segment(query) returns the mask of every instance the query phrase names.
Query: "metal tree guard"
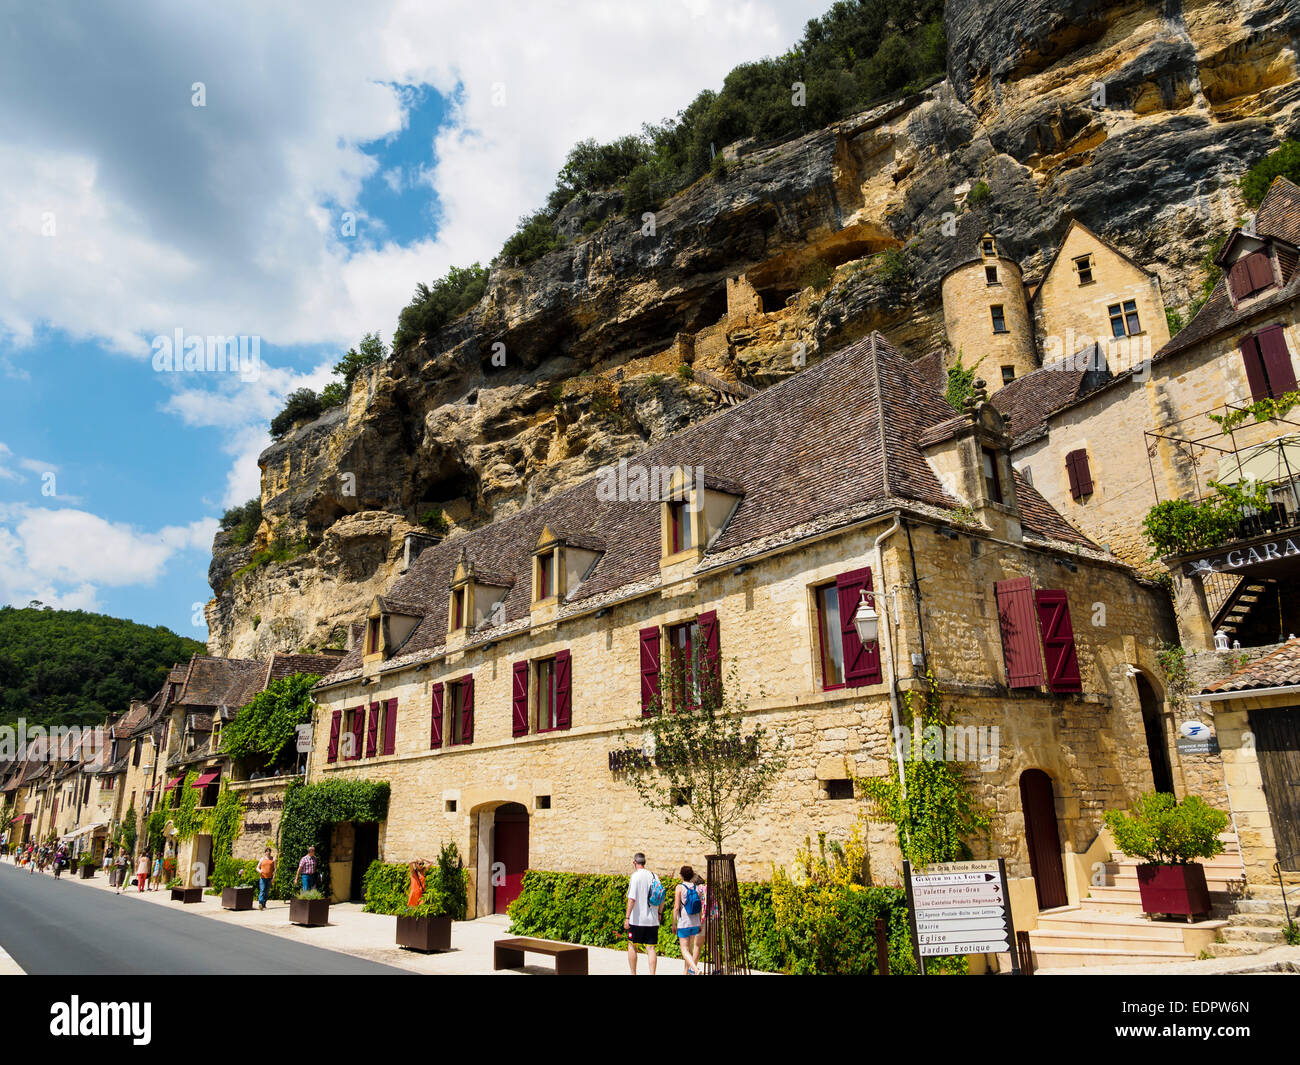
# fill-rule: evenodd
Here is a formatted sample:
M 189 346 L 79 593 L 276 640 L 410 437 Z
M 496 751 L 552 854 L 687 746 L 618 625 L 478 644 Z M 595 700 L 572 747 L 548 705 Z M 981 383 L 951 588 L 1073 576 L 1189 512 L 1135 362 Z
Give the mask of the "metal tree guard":
M 734 862 L 735 853 L 719 855 L 707 855 L 707 905 L 704 954 L 702 962 L 705 974 L 748 974 L 749 970 L 744 920 Z

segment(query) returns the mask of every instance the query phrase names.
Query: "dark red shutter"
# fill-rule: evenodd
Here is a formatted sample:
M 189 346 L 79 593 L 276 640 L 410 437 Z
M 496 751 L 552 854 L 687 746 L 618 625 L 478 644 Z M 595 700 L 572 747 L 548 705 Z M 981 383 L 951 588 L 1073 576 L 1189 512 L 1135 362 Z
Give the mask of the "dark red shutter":
M 716 611 L 710 611 L 699 615 L 697 622 L 699 628 L 701 644 L 700 655 L 701 681 L 712 684 L 715 694 L 721 692 L 721 668 L 719 626 Z
M 366 757 L 374 757 L 378 752 L 378 738 L 379 720 L 381 708 L 379 702 L 371 702 L 370 707 L 370 712 L 367 736 Z
M 1067 453 L 1066 458 L 1066 466 L 1071 495 L 1076 500 L 1092 493 L 1093 487 L 1086 449 L 1078 449 Z
M 440 748 L 442 744 L 443 718 L 444 685 L 440 683 L 432 685 L 430 745 L 432 749 Z
M 1062 590 L 1039 590 L 1035 597 L 1047 667 L 1047 682 L 1051 691 L 1057 693 L 1081 691 L 1081 680 L 1066 593 Z
M 556 720 L 558 729 L 569 729 L 571 720 L 571 659 L 569 650 L 558 651 L 555 661 L 556 679 Z
M 1256 337 L 1252 335 L 1245 338 L 1240 342 L 1239 347 L 1243 359 L 1252 401 L 1257 401 L 1269 398 L 1269 390 Z
M 1044 683 L 1041 647 L 1038 622 L 1030 578 L 1016 578 L 995 583 L 995 591 L 1008 684 L 1010 688 L 1037 687 Z
M 515 662 L 513 669 L 512 722 L 512 735 L 516 737 L 528 734 L 528 662 Z
M 1268 327 L 1256 334 L 1261 358 L 1268 380 L 1268 385 L 1273 398 L 1280 398 L 1288 392 L 1296 390 L 1296 380 L 1282 325 Z
M 1247 256 L 1239 259 L 1230 267 L 1228 275 L 1228 283 L 1234 296 L 1239 300 L 1246 298 L 1251 294 L 1252 289 L 1250 268 Z
M 657 626 L 640 630 L 639 637 L 640 652 L 641 704 L 642 715 L 647 716 L 652 712 L 659 699 L 660 693 L 660 632 Z
M 1245 258 L 1249 275 L 1250 289 L 1252 293 L 1271 287 L 1274 282 L 1274 277 L 1271 259 L 1267 252 L 1259 251 L 1251 254 Z
M 365 726 L 365 705 L 355 707 L 353 722 L 353 752 L 351 756 L 353 760 L 359 760 L 363 753 L 363 737 Z
M 341 730 L 342 718 L 342 710 L 335 710 L 331 717 L 331 723 L 327 758 L 327 762 L 336 762 L 338 758 L 339 739 Z
M 463 688 L 462 734 L 460 742 L 466 744 L 472 743 L 474 722 L 473 718 L 474 708 L 474 679 L 472 674 L 466 677 L 462 683 Z
M 388 699 L 385 705 L 384 739 L 381 754 L 386 755 L 395 753 L 397 714 L 398 699 Z
M 860 603 L 862 591 L 870 592 L 873 586 L 871 568 L 864 568 L 840 574 L 836 581 L 840 617 L 841 639 L 844 661 L 845 687 L 865 686 L 880 683 L 882 678 L 878 640 L 865 645 L 861 643 L 853 620 Z

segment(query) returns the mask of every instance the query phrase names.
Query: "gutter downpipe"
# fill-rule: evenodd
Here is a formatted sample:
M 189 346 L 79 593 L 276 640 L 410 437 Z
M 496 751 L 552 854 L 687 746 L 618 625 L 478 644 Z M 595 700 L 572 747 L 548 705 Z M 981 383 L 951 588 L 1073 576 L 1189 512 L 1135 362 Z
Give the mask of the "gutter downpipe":
M 893 731 L 891 741 L 895 751 L 901 795 L 906 798 L 905 773 L 901 747 L 898 742 L 901 726 L 898 693 L 898 686 L 896 665 L 894 661 L 893 610 L 887 610 L 888 624 L 881 627 L 881 632 L 886 638 L 888 659 L 890 671 L 890 685 L 889 690 Z M 877 537 L 874 544 L 876 571 L 881 577 L 882 585 L 884 573 L 882 543 L 900 529 L 900 515 L 896 512 L 891 526 Z

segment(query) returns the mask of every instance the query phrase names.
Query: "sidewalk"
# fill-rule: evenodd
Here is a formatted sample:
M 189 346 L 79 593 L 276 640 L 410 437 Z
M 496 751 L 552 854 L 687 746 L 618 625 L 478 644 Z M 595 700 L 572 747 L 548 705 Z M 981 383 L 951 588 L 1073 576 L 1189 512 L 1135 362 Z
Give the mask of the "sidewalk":
M 205 919 L 235 924 L 418 973 L 468 975 L 493 974 L 493 941 L 508 936 L 509 919 L 503 914 L 453 923 L 451 952 L 426 955 L 395 946 L 396 917 L 365 912 L 359 902 L 332 904 L 327 927 L 309 928 L 290 924 L 288 902 L 269 900 L 266 910 L 230 911 L 221 908 L 219 895 L 204 895 L 201 903 L 187 904 L 171 901 L 168 890 L 137 892 L 133 881 L 121 894 L 142 904 L 166 906 Z M 592 975 L 628 975 L 626 951 L 592 947 L 589 951 L 589 970 Z M 64 875 L 56 885 L 52 873 L 34 875 L 50 880 L 50 890 L 62 890 L 64 883 L 84 889 L 114 892 L 102 870 L 88 881 Z M 521 970 L 504 970 L 497 975 L 554 974 L 553 962 L 542 955 L 526 955 L 527 965 Z M 678 958 L 659 958 L 658 975 L 683 975 L 684 963 Z M 646 971 L 647 960 L 642 956 L 638 968 L 643 975 Z

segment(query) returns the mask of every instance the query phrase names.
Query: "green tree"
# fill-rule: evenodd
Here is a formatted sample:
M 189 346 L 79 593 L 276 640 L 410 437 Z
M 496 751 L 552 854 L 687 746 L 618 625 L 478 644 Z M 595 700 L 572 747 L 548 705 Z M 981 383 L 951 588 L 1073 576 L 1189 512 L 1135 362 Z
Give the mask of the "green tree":
M 273 438 L 280 439 L 288 433 L 297 421 L 314 419 L 322 413 L 321 399 L 314 390 L 304 387 L 291 392 L 287 397 L 285 407 L 270 422 L 270 431 Z
M 297 726 L 310 723 L 314 702 L 312 690 L 320 675 L 297 673 L 272 681 L 265 689 L 254 696 L 221 731 L 221 751 L 233 758 L 256 760 L 262 767 L 272 767 L 286 760 L 295 739 Z
M 393 351 L 402 350 L 425 336 L 436 333 L 447 323 L 462 315 L 479 302 L 486 290 L 488 270 L 475 263 L 468 267 L 452 267 L 445 276 L 430 285 L 418 284 L 413 299 L 401 312 L 393 343 Z
M 347 353 L 333 368 L 334 373 L 342 377 L 344 385 L 350 388 L 358 374 L 369 367 L 385 361 L 389 350 L 376 331 L 364 335 L 356 347 L 349 349 Z
M 1249 169 L 1242 180 L 1241 187 L 1243 198 L 1249 207 L 1255 208 L 1259 206 L 1272 183 L 1280 175 L 1300 185 L 1300 140 L 1288 139 Z

